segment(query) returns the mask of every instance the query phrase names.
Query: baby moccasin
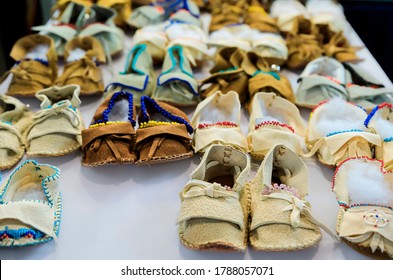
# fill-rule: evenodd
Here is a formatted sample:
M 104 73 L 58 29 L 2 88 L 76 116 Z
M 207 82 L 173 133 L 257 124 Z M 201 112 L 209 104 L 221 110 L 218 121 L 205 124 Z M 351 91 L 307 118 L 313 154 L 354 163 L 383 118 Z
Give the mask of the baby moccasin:
M 299 84 L 295 96 L 296 104 L 302 107 L 311 108 L 315 108 L 319 103 L 336 97 L 340 97 L 345 100 L 349 98 L 345 87 L 346 79 L 345 69 L 342 64 L 333 58 L 325 57 L 320 57 L 308 63 L 298 80 Z
M 115 76 L 107 86 L 104 95 L 105 97 L 109 96 L 118 91 L 124 91 L 132 93 L 134 97 L 134 106 L 140 106 L 140 98 L 144 95 L 151 96 L 155 89 L 156 85 L 155 75 L 154 71 L 152 58 L 148 52 L 148 48 L 146 44 L 140 44 L 133 47 L 127 57 L 126 64 L 124 70 Z
M 229 146 L 213 145 L 207 150 L 198 166 L 192 174 L 190 179 L 180 194 L 181 204 L 180 212 L 177 220 L 179 237 L 183 245 L 189 248 L 200 250 L 204 249 L 245 251 L 247 244 L 248 212 L 248 207 L 250 198 L 247 189 L 244 187 L 250 171 L 250 159 L 248 155 Z
M 380 105 L 375 107 L 372 111 L 367 117 L 364 124 L 368 128 L 373 132 L 379 135 L 382 141 L 381 146 L 375 146 L 375 158 L 383 161 L 385 169 L 389 171 L 393 170 L 393 104 L 389 103 L 384 103 Z
M 0 247 L 16 247 L 41 244 L 52 240 L 56 240 L 60 230 L 62 202 L 61 201 L 61 194 L 58 189 L 58 179 L 60 175 L 60 170 L 53 166 L 40 164 L 34 161 L 28 160 L 15 169 L 1 189 L 0 192 Z
M 299 155 L 303 154 L 303 149 L 305 145 L 304 138 L 306 135 L 306 128 L 303 122 L 299 111 L 295 105 L 287 100 L 272 93 L 260 92 L 255 94 L 250 107 L 250 113 L 249 132 L 247 137 L 250 155 L 255 159 L 261 160 L 273 146 L 280 144 L 284 145 Z
M 135 46 L 140 45 L 146 45 L 146 50 L 148 54 L 152 57 L 154 65 L 161 65 L 165 57 L 166 51 L 169 41 L 164 31 L 165 23 L 156 25 L 147 26 L 137 30 L 133 37 L 133 41 Z
M 10 55 L 16 62 L 15 64 L 8 72 L 4 73 L 0 80 L 1 84 L 9 74 L 12 74 L 12 79 L 6 94 L 13 96 L 33 96 L 38 91 L 46 88 L 52 86 L 57 76 L 57 57 L 53 40 L 47 36 L 36 34 L 28 35 L 18 40 L 12 48 Z
M 83 142 L 82 147 L 83 156 L 82 161 L 83 166 L 96 166 L 114 164 L 130 164 L 136 161 L 135 146 L 136 135 L 134 127 L 136 123 L 135 118 L 135 108 L 132 93 L 121 91 L 107 97 L 99 107 L 96 112 L 89 128 L 82 130 L 82 138 Z
M 263 161 L 255 177 L 246 187 L 250 189 L 251 197 L 251 209 L 250 218 L 251 222 L 249 230 L 249 240 L 252 247 L 257 250 L 270 251 L 290 251 L 304 249 L 316 245 L 321 239 L 320 227 L 333 236 L 335 235 L 325 226 L 316 220 L 312 213 L 311 205 L 306 199 L 308 192 L 308 178 L 307 169 L 305 163 L 291 150 L 282 145 L 277 145 L 272 148 Z
M 27 106 L 14 97 L 0 95 L 0 170 L 4 170 L 12 167 L 23 157 L 25 150 L 24 140 L 23 135 L 26 129 L 30 126 L 32 119 L 31 120 L 32 113 Z
M 26 132 L 26 146 L 27 154 L 31 156 L 60 156 L 68 154 L 80 148 L 82 143 L 81 131 L 84 127 L 81 114 L 79 110 L 79 106 L 81 102 L 79 98 L 80 87 L 76 85 L 69 85 L 62 87 L 53 87 L 37 92 L 35 97 L 42 101 L 40 105 L 41 109 L 32 116 L 33 120 L 31 125 Z
M 200 101 L 200 97 L 198 91 L 198 84 L 193 74 L 190 63 L 185 55 L 183 46 L 173 46 L 168 49 L 164 61 L 162 68 L 162 72 L 157 79 L 157 87 L 152 97 L 157 100 L 162 101 L 175 106 L 192 106 L 197 105 Z
M 193 143 L 195 152 L 204 152 L 210 145 L 217 144 L 227 145 L 246 152 L 247 150 L 247 141 L 240 128 L 241 119 L 241 106 L 238 93 L 231 91 L 225 94 L 224 94 L 219 91 L 217 91 L 198 104 L 191 121 L 193 127 L 195 127 Z
M 146 96 L 142 96 L 141 101 L 141 111 L 138 119 L 139 125 L 137 132 L 136 147 L 136 151 L 139 157 L 136 165 L 153 164 L 190 158 L 193 154 L 190 135 L 194 132 L 185 113 L 174 107 L 162 102 L 158 102 Z
M 81 95 L 88 95 L 100 93 L 104 92 L 104 88 L 102 72 L 98 65 L 100 62 L 106 62 L 105 53 L 99 41 L 92 37 L 77 37 L 67 43 L 65 47 L 65 54 L 64 58 L 66 62 L 62 75 L 57 79 L 56 84 L 62 86 L 73 84 L 79 85 L 81 89 L 80 92 Z
M 336 194 L 338 203 L 340 207 L 337 217 L 336 229 L 337 233 L 341 239 L 356 249 L 365 252 L 383 255 L 393 259 L 393 174 L 384 170 L 382 162 L 365 158 L 350 158 L 339 165 L 336 170 L 333 180 L 333 192 Z
M 365 108 L 368 112 L 372 110 L 377 105 L 379 105 L 385 102 L 393 103 L 393 88 L 388 88 L 383 85 L 372 75 L 368 71 L 361 67 L 357 65 L 350 63 L 342 63 L 346 71 L 347 79 L 346 88 L 348 92 L 349 100 Z
M 250 5 L 247 9 L 244 18 L 244 22 L 252 28 L 262 32 L 278 33 L 279 32 L 279 28 L 278 27 L 275 19 L 271 18 L 269 14 L 267 13 L 258 0 L 252 0 Z
M 311 151 L 306 156 L 311 156 L 316 153 L 320 162 L 328 166 L 334 166 L 351 157 L 360 157 L 364 156 L 372 158 L 373 154 L 373 150 L 375 146 L 381 146 L 381 139 L 379 135 L 373 133 L 363 125 L 367 115 L 364 109 L 339 98 L 335 98 L 323 103 L 322 103 L 314 109 L 310 116 L 308 130 L 308 134 L 306 140 L 307 148 Z
M 260 57 L 267 61 L 269 66 L 275 64 L 280 66 L 285 64 L 288 58 L 288 50 L 284 39 L 280 34 L 260 32 L 253 30 L 250 37 L 252 38 L 251 44 L 252 46 L 252 51 Z

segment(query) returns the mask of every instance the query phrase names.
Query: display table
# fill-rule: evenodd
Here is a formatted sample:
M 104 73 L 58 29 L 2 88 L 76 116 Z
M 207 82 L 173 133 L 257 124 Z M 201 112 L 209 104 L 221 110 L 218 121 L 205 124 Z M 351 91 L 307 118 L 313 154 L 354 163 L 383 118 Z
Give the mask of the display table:
M 0 249 L 0 259 L 182 259 L 365 259 L 370 258 L 356 251 L 343 242 L 337 242 L 324 232 L 320 245 L 305 250 L 292 252 L 259 252 L 249 249 L 244 253 L 228 252 L 194 251 L 184 247 L 178 239 L 176 220 L 180 206 L 179 193 L 189 179 L 189 175 L 200 161 L 200 154 L 190 159 L 150 166 L 139 166 L 132 165 L 89 168 L 81 166 L 81 151 L 70 155 L 56 158 L 32 158 L 39 162 L 55 165 L 61 169 L 60 186 L 63 196 L 63 215 L 58 244 L 54 242 L 30 247 Z M 334 231 L 338 206 L 335 197 L 331 190 L 331 182 L 334 170 L 329 169 L 318 162 L 315 158 L 305 159 L 309 172 L 309 200 L 313 208 L 313 215 Z M 392 87 L 391 82 L 368 50 L 364 48 L 357 54 L 365 60 L 359 64 L 377 77 L 385 86 Z M 102 100 L 100 96 L 82 98 L 81 110 L 86 126 L 90 123 L 94 113 Z M 116 73 L 124 68 L 127 51 L 132 48 L 132 41 L 128 34 L 123 54 L 114 60 L 113 68 Z M 347 35 L 351 43 L 356 46 L 363 46 L 362 42 L 352 28 L 348 26 Z M 283 74 L 289 78 L 295 90 L 299 73 L 284 70 Z M 23 103 L 29 103 L 33 110 L 39 109 L 39 102 L 33 98 L 22 98 Z M 242 129 L 246 135 L 248 124 L 248 114 L 243 108 Z M 111 76 L 110 68 L 107 64 L 104 68 L 105 84 L 109 82 Z M 196 74 L 198 79 L 208 76 L 208 66 Z M 301 109 L 303 118 L 306 123 L 311 110 Z M 0 86 L 0 93 L 3 94 L 8 86 L 7 81 Z M 13 169 L 2 173 L 3 184 Z M 193 110 L 188 108 L 187 112 L 191 119 Z

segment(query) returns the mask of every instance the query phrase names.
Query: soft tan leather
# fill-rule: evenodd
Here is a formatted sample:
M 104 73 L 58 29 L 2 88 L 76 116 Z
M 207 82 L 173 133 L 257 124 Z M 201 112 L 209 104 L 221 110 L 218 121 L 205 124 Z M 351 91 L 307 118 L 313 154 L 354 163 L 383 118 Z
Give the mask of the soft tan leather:
M 323 47 L 324 52 L 326 56 L 334 57 L 336 59 L 341 62 L 355 62 L 360 60 L 360 59 L 356 54 L 356 52 L 360 49 L 355 47 L 351 47 L 351 46 L 348 41 L 344 36 L 342 32 L 338 32 L 331 36 L 327 44 L 326 43 Z
M 236 1 L 236 4 L 221 3 L 223 5 L 216 5 L 212 10 L 212 18 L 210 23 L 209 30 L 211 32 L 218 30 L 227 25 L 236 24 L 241 23 L 245 0 Z
M 8 95 L 33 96 L 38 91 L 51 86 L 56 78 L 57 76 L 57 57 L 53 40 L 47 36 L 36 34 L 28 35 L 18 40 L 14 45 L 11 51 L 10 55 L 14 60 L 19 62 L 1 77 L 0 82 L 4 81 L 8 74 L 13 73 L 13 78 L 6 94 Z M 47 60 L 47 65 L 35 60 L 25 59 L 26 54 L 39 45 L 46 45 L 50 47 L 46 54 Z
M 131 122 L 114 122 L 96 126 L 94 125 L 82 131 L 82 151 L 83 153 L 82 164 L 86 166 L 95 166 L 111 164 L 123 164 L 132 163 L 136 161 L 135 145 L 136 133 Z M 103 117 L 103 112 L 107 109 L 112 96 L 108 96 L 96 111 L 91 124 L 93 124 L 102 119 Z M 133 109 L 133 116 L 135 116 L 135 106 Z
M 140 157 L 136 163 L 137 164 L 153 164 L 168 161 L 179 160 L 185 158 L 191 157 L 193 154 L 191 143 L 191 138 L 184 124 L 179 124 L 171 123 L 167 125 L 159 125 L 150 127 L 138 128 L 136 135 L 136 151 Z M 157 102 L 158 106 L 169 112 L 173 115 L 180 117 L 189 123 L 187 115 L 180 110 L 170 105 L 161 102 Z M 147 113 L 151 115 L 153 109 L 146 105 Z M 155 119 L 149 118 L 150 121 Z
M 81 95 L 95 94 L 103 92 L 104 88 L 103 78 L 101 69 L 97 66 L 96 62 L 100 63 L 106 61 L 105 53 L 99 41 L 92 37 L 77 37 L 67 43 L 65 47 L 65 60 L 67 60 L 73 50 L 79 48 L 86 51 L 85 56 L 75 61 L 69 62 L 67 63 L 61 76 L 57 79 L 56 84 L 60 86 L 72 84 L 78 84 L 81 88 Z
M 246 12 L 244 19 L 244 23 L 250 26 L 251 28 L 256 29 L 262 32 L 269 32 L 274 33 L 279 32 L 279 29 L 276 23 L 276 20 L 270 17 L 268 13 L 267 13 L 259 2 L 260 1 L 252 1 L 252 2 L 251 6 L 249 6 Z
M 96 4 L 102 6 L 116 10 L 117 14 L 116 18 L 114 19 L 114 23 L 118 26 L 125 26 L 127 22 L 127 20 L 131 14 L 131 1 L 129 0 L 98 0 Z

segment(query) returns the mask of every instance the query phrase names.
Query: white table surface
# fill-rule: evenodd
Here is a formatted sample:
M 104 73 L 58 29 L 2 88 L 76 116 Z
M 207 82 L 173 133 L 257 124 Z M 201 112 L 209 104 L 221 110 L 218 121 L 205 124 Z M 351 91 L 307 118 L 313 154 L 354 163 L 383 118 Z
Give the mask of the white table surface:
M 335 241 L 323 231 L 323 237 L 318 246 L 295 252 L 259 252 L 249 249 L 244 253 L 226 252 L 196 251 L 183 247 L 179 240 L 175 223 L 180 206 L 179 193 L 188 180 L 190 174 L 199 162 L 200 156 L 196 155 L 190 159 L 150 166 L 138 167 L 134 165 L 110 166 L 91 168 L 81 166 L 81 151 L 67 156 L 55 158 L 32 158 L 41 163 L 53 164 L 61 169 L 60 186 L 63 196 L 63 214 L 58 244 L 52 242 L 41 245 L 21 248 L 0 248 L 0 259 L 159 259 L 316 259 L 367 259 L 371 257 L 359 253 L 344 243 Z M 331 188 L 333 171 L 320 164 L 316 159 L 305 159 L 309 172 L 309 200 L 313 207 L 314 216 L 334 231 L 338 206 Z M 378 77 L 385 86 L 392 87 L 392 83 L 367 49 L 363 48 L 358 54 L 365 60 L 359 64 Z M 96 109 L 102 101 L 100 97 L 82 97 L 81 111 L 87 126 L 90 122 Z M 114 72 L 121 71 L 124 66 L 127 52 L 132 48 L 132 40 L 128 34 L 125 44 L 125 50 L 122 55 L 114 60 Z M 363 46 L 362 41 L 349 25 L 347 35 L 353 45 Z M 299 73 L 284 70 L 283 74 L 289 78 L 295 90 L 296 82 Z M 23 98 L 22 101 L 30 104 L 33 110 L 38 110 L 39 102 L 33 98 Z M 244 109 L 242 121 L 243 132 L 247 134 L 248 116 Z M 108 66 L 103 66 L 106 84 L 111 76 Z M 306 123 L 311 110 L 301 109 L 303 118 Z M 197 78 L 206 77 L 208 68 L 206 66 L 203 71 L 196 73 Z M 2 173 L 3 184 L 13 169 Z M 7 82 L 0 86 L 1 95 L 6 91 Z M 192 116 L 192 109 L 186 113 Z

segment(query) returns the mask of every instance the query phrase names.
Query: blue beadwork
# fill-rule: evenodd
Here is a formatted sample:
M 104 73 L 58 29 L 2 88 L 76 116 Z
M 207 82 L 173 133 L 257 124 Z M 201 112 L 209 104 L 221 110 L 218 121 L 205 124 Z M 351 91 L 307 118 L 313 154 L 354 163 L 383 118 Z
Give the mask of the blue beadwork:
M 105 123 L 109 121 L 109 114 L 113 108 L 117 100 L 122 97 L 127 97 L 129 105 L 128 112 L 128 119 L 134 128 L 135 124 L 134 116 L 133 103 L 133 94 L 129 92 L 125 91 L 119 91 L 114 93 L 112 97 L 110 98 L 108 107 L 104 110 L 102 114 L 102 118 L 96 121 L 94 124 L 101 123 Z
M 277 80 L 280 80 L 281 78 L 278 73 L 277 73 L 273 71 L 269 71 L 257 70 L 257 72 L 256 70 L 252 76 L 253 76 L 253 77 L 257 75 L 262 73 L 264 74 L 268 74 L 272 76 Z
M 162 115 L 177 123 L 183 124 L 186 126 L 188 133 L 192 134 L 194 130 L 193 129 L 191 125 L 184 119 L 178 116 L 176 116 L 172 114 L 158 105 L 156 101 L 151 98 L 147 96 L 142 96 L 141 99 L 141 117 L 139 118 L 139 122 L 142 123 L 147 122 L 150 120 L 148 112 L 147 113 L 146 103 L 148 103 L 153 106 L 155 110 L 159 112 Z
M 0 240 L 3 240 L 4 238 L 3 236 L 4 234 L 8 236 L 8 238 L 17 239 L 23 238 L 29 235 L 31 235 L 34 239 L 43 237 L 44 235 L 43 233 L 37 230 L 32 229 L 22 228 L 16 230 L 12 230 L 10 229 L 6 226 L 4 230 L 0 230 Z
M 34 58 L 36 59 L 27 59 L 16 61 L 14 66 L 18 65 L 19 64 L 23 61 L 29 61 L 33 60 L 39 62 L 44 65 L 47 66 L 49 66 L 49 62 L 46 60 L 38 58 Z
M 367 117 L 364 123 L 364 125 L 368 128 L 369 123 L 374 115 L 375 115 L 379 108 L 379 106 L 376 106 Z
M 363 132 L 363 130 L 357 129 L 353 129 L 349 130 L 339 131 L 329 133 L 325 136 L 328 137 L 339 134 L 343 133 L 354 132 Z

